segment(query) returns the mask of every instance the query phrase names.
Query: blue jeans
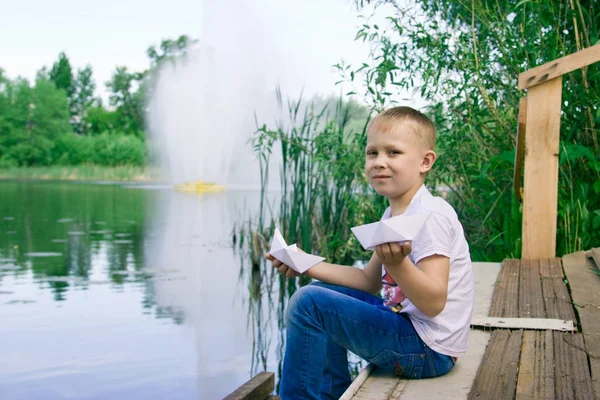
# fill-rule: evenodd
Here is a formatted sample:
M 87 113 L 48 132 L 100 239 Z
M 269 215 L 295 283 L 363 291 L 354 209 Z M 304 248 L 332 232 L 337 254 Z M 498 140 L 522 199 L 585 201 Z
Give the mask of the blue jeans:
M 298 290 L 290 299 L 286 315 L 286 346 L 279 394 L 283 400 L 298 399 L 338 399 L 351 383 L 348 367 L 347 349 L 369 362 L 394 374 L 413 379 L 435 377 L 447 373 L 454 365 L 452 358 L 433 351 L 418 336 L 408 316 L 395 313 L 383 304 L 383 300 L 365 292 L 344 287 L 315 282 Z

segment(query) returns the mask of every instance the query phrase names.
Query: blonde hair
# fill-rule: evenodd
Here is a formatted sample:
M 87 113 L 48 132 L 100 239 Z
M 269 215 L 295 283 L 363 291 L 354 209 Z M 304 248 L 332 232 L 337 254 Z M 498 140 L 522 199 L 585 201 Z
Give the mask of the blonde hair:
M 424 114 L 410 107 L 404 106 L 399 106 L 386 109 L 374 117 L 369 123 L 367 130 L 368 132 L 375 124 L 388 122 L 394 123 L 411 122 L 418 140 L 428 150 L 433 150 L 435 145 L 436 133 L 436 129 L 431 119 Z

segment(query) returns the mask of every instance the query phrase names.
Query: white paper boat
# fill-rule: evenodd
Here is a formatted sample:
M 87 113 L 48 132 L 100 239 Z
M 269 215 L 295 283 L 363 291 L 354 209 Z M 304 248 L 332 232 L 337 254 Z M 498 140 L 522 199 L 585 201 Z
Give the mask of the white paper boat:
M 279 230 L 276 227 L 271 243 L 270 254 L 275 258 L 287 265 L 294 270 L 300 273 L 303 273 L 307 270 L 325 259 L 325 258 L 302 252 L 298 250 L 296 244 L 290 245 L 288 247 Z
M 351 228 L 352 231 L 363 247 L 368 250 L 375 250 L 375 247 L 384 243 L 412 241 L 418 234 L 432 213 L 425 213 L 406 216 L 397 216 L 381 221 Z

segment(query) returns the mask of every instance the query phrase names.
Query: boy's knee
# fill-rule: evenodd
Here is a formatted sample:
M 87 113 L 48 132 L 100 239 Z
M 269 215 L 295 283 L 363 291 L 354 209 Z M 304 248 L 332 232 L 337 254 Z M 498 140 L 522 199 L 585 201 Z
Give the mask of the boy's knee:
M 300 312 L 304 314 L 310 311 L 318 301 L 319 298 L 326 289 L 321 282 L 314 282 L 310 284 L 299 288 L 291 297 L 288 302 L 286 316 L 288 320 L 292 314 Z

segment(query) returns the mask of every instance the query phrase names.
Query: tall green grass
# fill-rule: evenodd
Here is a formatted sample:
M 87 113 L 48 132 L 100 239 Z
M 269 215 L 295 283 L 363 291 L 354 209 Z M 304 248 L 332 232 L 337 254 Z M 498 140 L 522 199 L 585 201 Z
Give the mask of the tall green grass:
M 328 262 L 352 265 L 369 257 L 352 234 L 350 227 L 377 220 L 386 206 L 385 199 L 377 195 L 369 188 L 364 172 L 364 158 L 366 118 L 357 125 L 353 105 L 341 102 L 320 106 L 300 100 L 284 103 L 278 90 L 277 98 L 282 117 L 273 126 L 263 125 L 258 127 L 251 141 L 260 165 L 261 199 L 259 212 L 236 226 L 233 234 L 235 247 L 239 252 L 241 263 L 240 280 L 248 282 L 250 295 L 249 314 L 255 349 L 252 372 L 266 368 L 266 355 L 271 342 L 269 325 L 272 317 L 276 316 L 279 329 L 279 361 L 283 359 L 284 312 L 288 298 L 300 287 L 308 283 L 308 278 L 289 279 L 279 274 L 264 257 L 270 246 L 269 242 L 277 226 L 289 244 L 295 243 L 306 252 L 323 256 Z M 268 185 L 273 154 L 281 155 L 279 166 L 281 192 L 270 192 Z M 265 316 L 264 306 L 275 311 Z M 360 131 L 351 127 L 361 126 Z

